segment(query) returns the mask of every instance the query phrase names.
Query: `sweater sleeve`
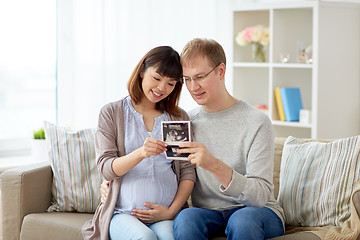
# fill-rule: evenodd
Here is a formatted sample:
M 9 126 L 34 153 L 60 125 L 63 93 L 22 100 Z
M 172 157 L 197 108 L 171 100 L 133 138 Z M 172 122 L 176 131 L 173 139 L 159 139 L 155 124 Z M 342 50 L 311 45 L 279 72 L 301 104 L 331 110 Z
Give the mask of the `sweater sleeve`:
M 103 177 L 107 180 L 112 180 L 118 177 L 117 176 L 112 169 L 112 162 L 120 155 L 118 149 L 118 145 L 117 141 L 118 137 L 117 129 L 120 129 L 116 122 L 115 111 L 113 104 L 106 104 L 101 110 L 99 115 L 98 126 L 95 136 L 95 145 L 97 164 L 99 170 Z M 123 115 L 122 114 L 117 115 Z
M 232 181 L 226 189 L 220 186 L 220 189 L 223 194 L 233 197 L 237 201 L 248 206 L 263 207 L 271 199 L 273 192 L 273 185 L 272 181 L 273 175 L 273 166 L 274 136 L 271 124 L 265 117 L 265 120 L 259 125 L 255 135 L 251 139 L 247 155 L 246 168 L 246 174 L 241 174 L 237 171 L 233 169 Z

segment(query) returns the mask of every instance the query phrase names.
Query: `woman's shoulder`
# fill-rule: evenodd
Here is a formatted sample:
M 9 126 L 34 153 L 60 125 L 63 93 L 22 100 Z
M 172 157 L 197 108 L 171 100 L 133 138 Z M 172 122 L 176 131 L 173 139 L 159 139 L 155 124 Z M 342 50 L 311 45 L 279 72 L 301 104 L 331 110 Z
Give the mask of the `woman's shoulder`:
M 179 107 L 181 114 L 181 118 L 185 120 L 189 120 L 189 116 L 187 112 L 183 109 Z
M 179 107 L 180 113 L 180 118 L 179 116 L 177 120 L 189 120 L 189 116 L 187 112 L 183 109 Z
M 106 104 L 101 108 L 101 112 L 103 113 L 110 112 L 114 112 L 114 110 L 117 110 L 122 109 L 123 105 L 123 103 L 125 100 L 125 98 L 121 99 L 116 101 L 110 102 Z
M 169 120 L 174 121 L 190 120 L 189 119 L 189 117 L 186 111 L 179 107 L 179 109 L 180 115 L 178 116 L 172 115 L 168 113 L 167 114 L 169 118 Z
M 99 115 L 99 121 L 108 122 L 119 122 L 123 120 L 123 105 L 124 99 L 121 99 L 121 100 L 110 102 L 104 105 L 101 109 Z

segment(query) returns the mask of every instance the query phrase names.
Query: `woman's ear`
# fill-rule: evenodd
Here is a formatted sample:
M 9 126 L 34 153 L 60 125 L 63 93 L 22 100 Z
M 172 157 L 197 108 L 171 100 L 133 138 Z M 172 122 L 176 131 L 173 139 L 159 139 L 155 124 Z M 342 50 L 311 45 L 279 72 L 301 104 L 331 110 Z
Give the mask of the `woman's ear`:
M 144 71 L 142 70 L 141 70 L 140 74 L 139 74 L 142 79 L 144 75 Z

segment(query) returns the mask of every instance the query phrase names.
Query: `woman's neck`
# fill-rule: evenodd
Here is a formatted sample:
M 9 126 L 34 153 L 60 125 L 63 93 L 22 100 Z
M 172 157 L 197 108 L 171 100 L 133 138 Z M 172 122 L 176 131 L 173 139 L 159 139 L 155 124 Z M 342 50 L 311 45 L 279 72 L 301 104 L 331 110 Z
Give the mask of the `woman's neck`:
M 145 115 L 144 114 L 144 113 L 157 111 L 156 108 L 156 104 L 151 102 L 146 99 L 142 98 L 137 104 L 133 103 L 135 102 L 131 100 L 131 102 L 135 110 L 141 114 Z
M 156 104 L 153 103 L 149 101 L 143 101 L 143 100 L 138 103 L 139 104 L 135 104 L 133 103 L 135 102 L 131 101 L 133 106 L 135 110 L 143 116 L 143 119 L 145 127 L 148 132 L 152 132 L 153 127 L 155 122 L 155 118 L 160 116 L 163 113 L 156 109 Z

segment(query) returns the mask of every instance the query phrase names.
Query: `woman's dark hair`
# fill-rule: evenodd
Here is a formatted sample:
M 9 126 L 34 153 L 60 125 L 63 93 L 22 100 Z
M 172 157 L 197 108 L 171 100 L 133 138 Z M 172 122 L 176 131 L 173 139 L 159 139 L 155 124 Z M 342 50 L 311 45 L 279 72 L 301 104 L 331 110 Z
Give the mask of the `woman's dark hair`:
M 183 74 L 182 71 L 182 67 L 180 63 L 180 57 L 177 51 L 172 48 L 168 46 L 161 46 L 152 49 L 142 58 L 135 68 L 129 80 L 127 85 L 129 94 L 132 100 L 135 104 L 139 103 L 144 95 L 142 87 L 142 79 L 140 75 L 141 72 L 145 72 L 149 67 L 155 67 L 157 73 L 165 77 L 171 78 L 177 80 L 175 87 L 168 97 L 162 100 L 156 104 L 156 109 L 162 112 L 165 111 L 171 115 L 180 116 L 181 114 L 180 108 L 178 106 L 180 96 L 182 87 L 182 84 L 180 80 Z

